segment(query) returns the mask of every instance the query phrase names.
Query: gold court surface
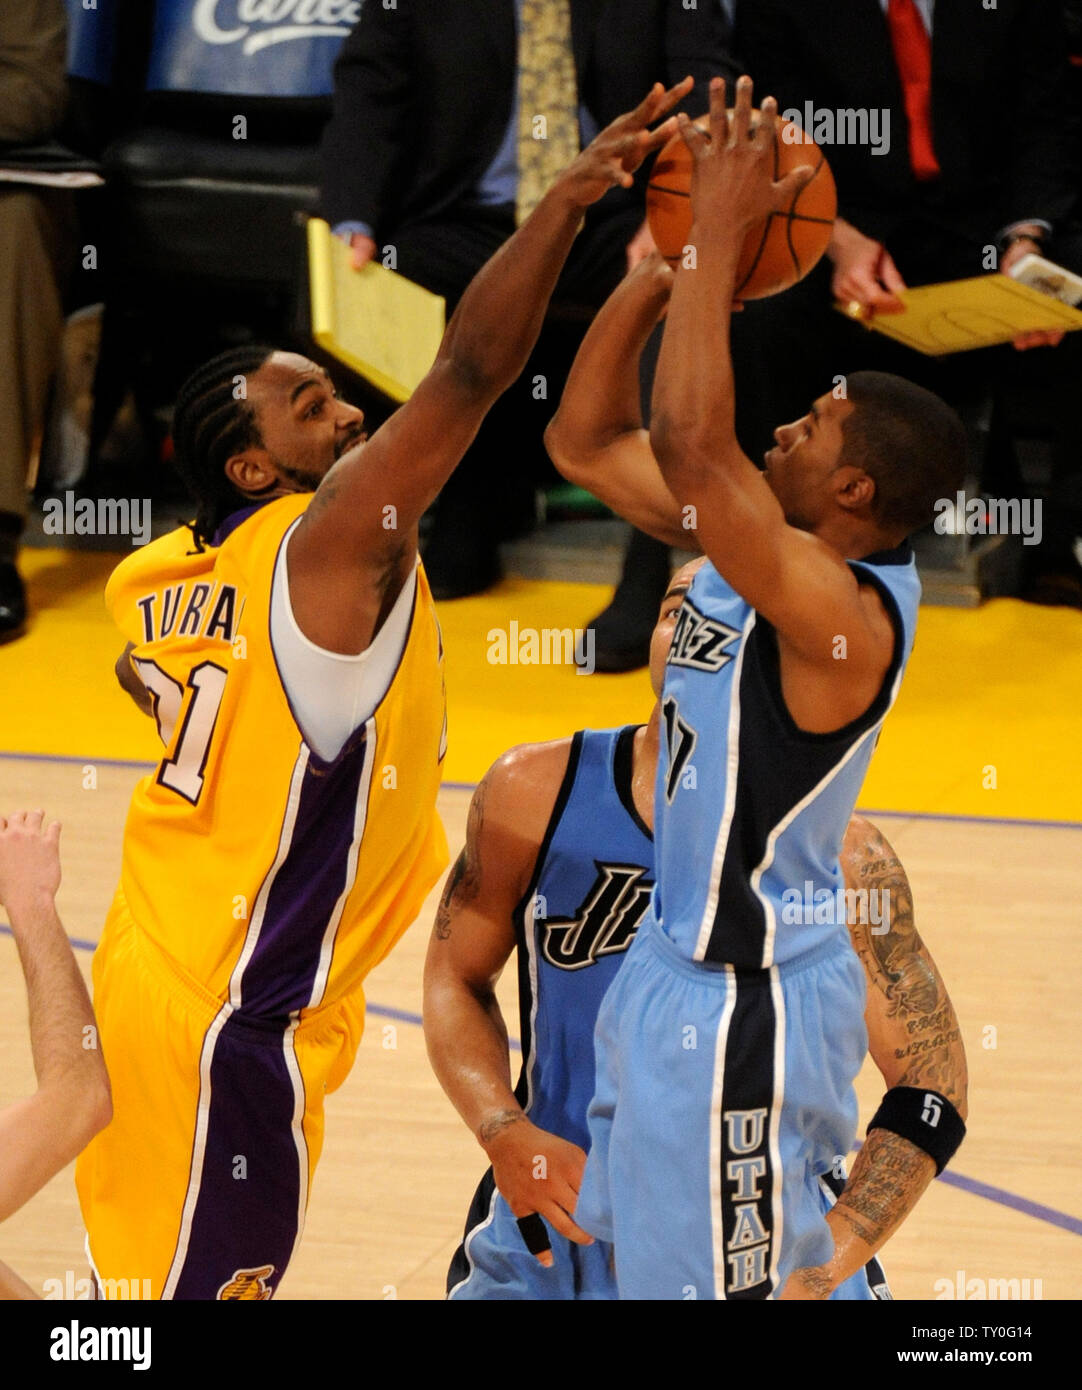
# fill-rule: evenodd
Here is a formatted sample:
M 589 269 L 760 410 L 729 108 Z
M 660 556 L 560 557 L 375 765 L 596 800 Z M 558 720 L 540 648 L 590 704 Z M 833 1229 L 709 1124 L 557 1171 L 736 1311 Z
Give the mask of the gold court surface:
M 1029 1280 L 1033 1295 L 1076 1299 L 1082 1277 L 1081 1125 L 1075 1108 L 1082 1026 L 1076 995 L 1082 959 L 1082 616 L 999 600 L 976 612 L 922 609 L 915 654 L 898 705 L 889 718 L 860 803 L 891 839 L 911 877 L 919 926 L 946 978 L 960 1018 L 970 1063 L 970 1127 L 962 1151 L 883 1254 L 895 1298 L 932 1300 L 973 1280 Z M 353 1074 L 328 1102 L 327 1133 L 304 1236 L 278 1298 L 438 1298 L 485 1157 L 440 1091 L 428 1067 L 420 1025 L 421 969 L 438 889 L 415 926 L 368 983 L 368 1027 Z M 115 557 L 44 550 L 27 554 L 26 570 L 36 618 L 29 636 L 0 652 L 0 697 L 5 714 L 0 747 L 0 809 L 39 805 L 64 822 L 61 915 L 86 969 L 118 873 L 123 822 L 130 788 L 155 754 L 152 733 L 115 686 L 111 667 L 121 644 L 101 609 L 101 588 Z M 514 743 L 643 719 L 652 701 L 645 675 L 583 678 L 570 669 L 490 665 L 490 632 L 514 619 L 521 627 L 580 627 L 605 601 L 596 587 L 507 581 L 491 595 L 440 607 L 447 651 L 450 745 L 441 806 L 453 855 L 462 843 L 469 790 L 495 755 Z M 0 1229 L 0 1255 L 36 1289 L 85 1277 L 81 1224 L 69 1169 Z M 12 938 L 0 928 L 0 1106 L 34 1088 L 23 988 Z M 882 1094 L 881 1081 L 869 1065 L 858 1082 L 863 1127 Z M 500 990 L 511 1033 L 518 1035 L 513 969 L 506 972 Z

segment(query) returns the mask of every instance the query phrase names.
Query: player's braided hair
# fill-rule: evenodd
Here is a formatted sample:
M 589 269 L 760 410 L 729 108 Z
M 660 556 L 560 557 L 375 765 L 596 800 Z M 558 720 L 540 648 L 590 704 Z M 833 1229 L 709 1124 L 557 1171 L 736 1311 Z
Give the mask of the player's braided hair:
M 247 398 L 245 378 L 260 368 L 275 350 L 260 343 L 234 348 L 217 355 L 192 374 L 180 388 L 174 409 L 172 429 L 175 464 L 198 509 L 191 528 L 197 539 L 209 544 L 220 523 L 231 513 L 251 500 L 233 486 L 223 470 L 229 458 L 243 449 L 262 443 L 254 410 Z

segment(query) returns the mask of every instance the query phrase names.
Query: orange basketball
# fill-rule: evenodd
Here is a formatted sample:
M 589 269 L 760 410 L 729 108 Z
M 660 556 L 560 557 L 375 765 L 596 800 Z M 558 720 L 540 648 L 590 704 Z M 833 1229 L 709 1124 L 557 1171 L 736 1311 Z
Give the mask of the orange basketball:
M 735 296 L 742 300 L 760 299 L 779 293 L 803 278 L 817 264 L 830 239 L 837 206 L 834 178 L 821 150 L 799 126 L 778 118 L 774 151 L 774 181 L 800 165 L 809 164 L 816 170 L 813 179 L 798 192 L 788 208 L 774 212 L 748 232 L 738 266 Z M 655 243 L 668 262 L 675 267 L 681 262 L 691 229 L 691 155 L 679 134 L 661 149 L 652 171 L 647 193 L 647 214 Z M 701 129 L 709 129 L 707 116 L 695 121 Z M 753 129 L 759 114 L 755 111 L 752 118 Z

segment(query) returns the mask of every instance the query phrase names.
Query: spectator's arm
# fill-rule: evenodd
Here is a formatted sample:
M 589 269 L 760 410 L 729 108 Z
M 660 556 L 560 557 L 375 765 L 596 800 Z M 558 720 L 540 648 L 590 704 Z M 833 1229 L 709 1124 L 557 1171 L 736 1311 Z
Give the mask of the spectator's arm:
M 335 66 L 333 114 L 324 131 L 321 154 L 323 215 L 331 225 L 349 221 L 362 222 L 377 229 L 383 223 L 391 181 L 411 131 L 411 87 L 420 77 L 413 71 L 411 33 L 407 5 L 386 10 L 380 3 L 364 4 L 360 20 L 345 40 Z
M 0 9 L 0 144 L 31 144 L 47 139 L 57 128 L 63 116 L 66 103 L 66 17 L 63 0 L 7 0 Z

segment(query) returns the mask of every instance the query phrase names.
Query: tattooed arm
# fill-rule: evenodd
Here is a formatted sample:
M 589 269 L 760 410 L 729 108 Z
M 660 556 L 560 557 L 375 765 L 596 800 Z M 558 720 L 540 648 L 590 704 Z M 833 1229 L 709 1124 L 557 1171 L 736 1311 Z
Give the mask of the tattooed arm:
M 937 967 L 915 928 L 911 890 L 905 871 L 883 834 L 868 821 L 855 816 L 848 827 L 841 859 L 848 889 L 869 890 L 867 906 L 849 926 L 853 945 L 866 970 L 868 990 L 866 1015 L 870 1052 L 888 1088 L 924 1086 L 947 1097 L 965 1120 L 967 1113 L 967 1065 L 957 1018 Z M 794 1272 L 783 1295 L 787 1298 L 823 1298 L 868 1261 L 905 1219 L 935 1175 L 935 1163 L 922 1149 L 889 1130 L 875 1129 L 866 1137 L 843 1193 L 827 1217 L 835 1239 L 834 1257 L 824 1266 Z
M 517 1218 L 537 1211 L 565 1236 L 585 1244 L 592 1239 L 571 1220 L 586 1155 L 579 1147 L 530 1123 L 512 1091 L 506 1027 L 495 994 L 495 985 L 515 945 L 514 917 L 525 895 L 568 762 L 570 739 L 514 749 L 495 763 L 475 792 L 469 814 L 465 848 L 451 869 L 437 915 L 425 966 L 424 1028 L 430 1061 L 444 1090 L 491 1160 L 496 1184 Z M 552 1265 L 550 1250 L 537 1255 L 542 1264 Z

